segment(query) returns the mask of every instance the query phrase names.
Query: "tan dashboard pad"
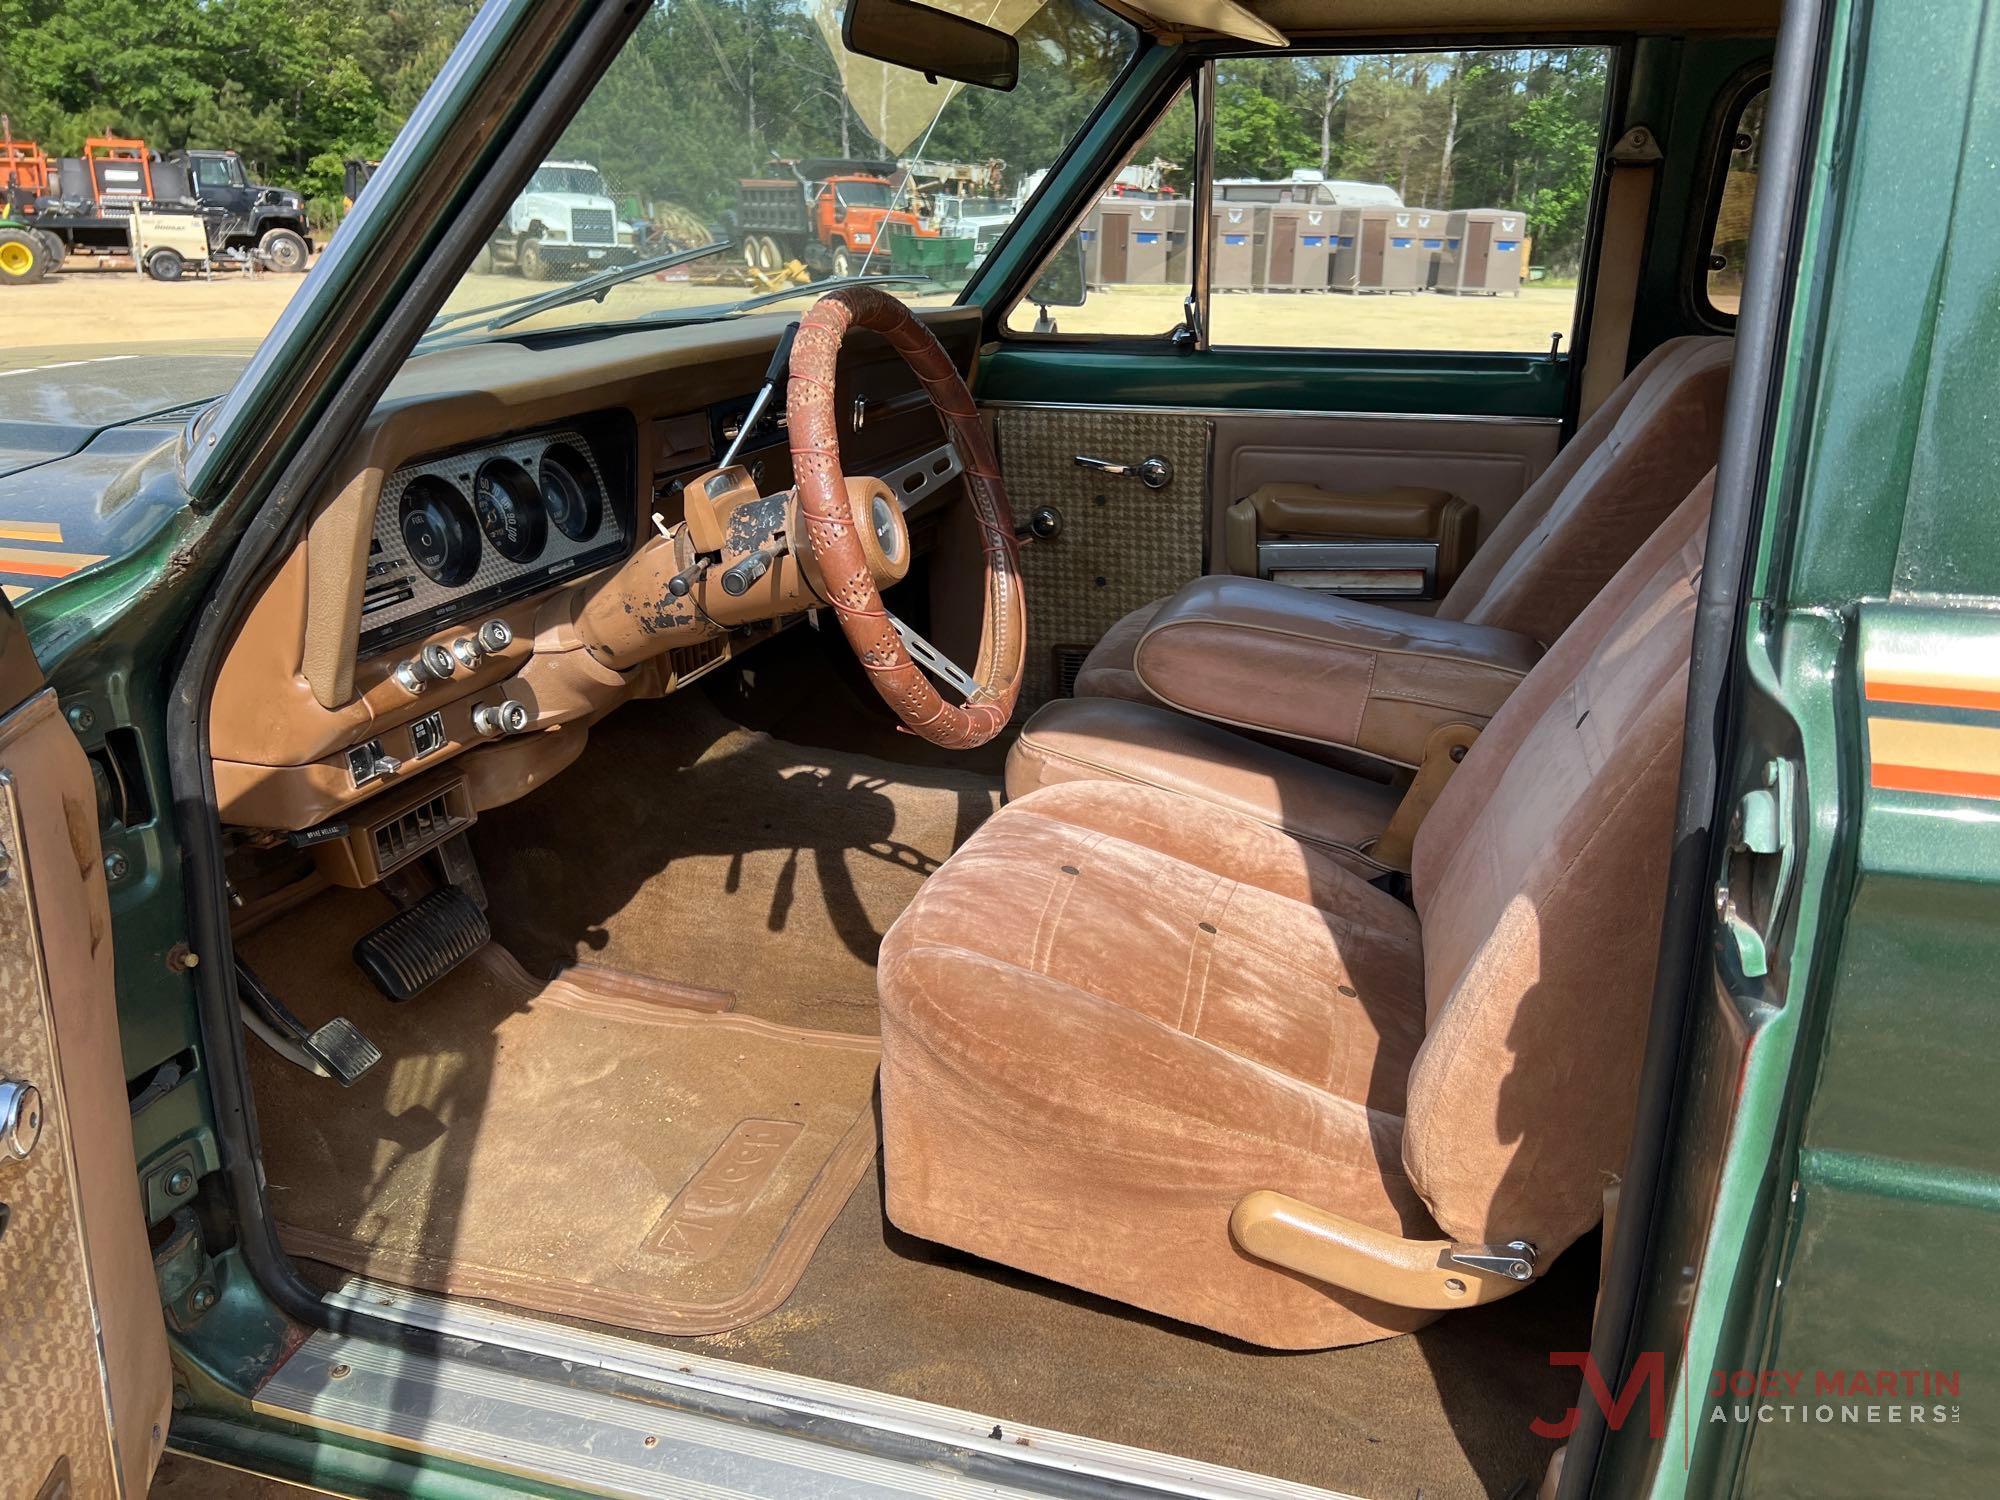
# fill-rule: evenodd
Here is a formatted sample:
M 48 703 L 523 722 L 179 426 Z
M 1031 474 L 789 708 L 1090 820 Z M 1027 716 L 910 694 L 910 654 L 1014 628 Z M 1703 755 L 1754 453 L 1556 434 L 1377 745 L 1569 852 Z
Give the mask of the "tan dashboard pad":
M 309 1025 L 345 1013 L 382 1047 L 385 1059 L 345 1094 L 334 1082 L 305 1077 L 253 1039 L 248 1043 L 280 1236 L 291 1253 L 407 1285 L 670 1335 L 722 1333 L 770 1313 L 788 1296 L 820 1239 L 871 1163 L 877 1142 L 872 1100 L 879 1047 L 874 1038 L 791 1029 L 717 1009 L 714 991 L 691 992 L 685 1005 L 670 990 L 576 969 L 542 985 L 508 960 L 466 962 L 413 1005 L 392 1005 L 344 961 L 344 945 L 390 910 L 379 897 L 341 892 L 260 930 L 243 943 L 251 965 L 271 974 L 297 965 L 300 942 L 327 949 L 323 983 L 286 991 Z
M 970 748 L 986 743 L 1005 728 L 1020 690 L 1025 654 L 1026 615 L 1011 513 L 988 432 L 961 377 L 935 338 L 905 305 L 875 287 L 838 289 L 817 301 L 802 321 L 792 349 L 788 393 L 789 439 L 804 529 L 843 633 L 884 701 L 912 732 L 948 748 Z M 871 524 L 854 516 L 841 464 L 834 390 L 841 343 L 853 326 L 879 332 L 904 359 L 945 422 L 961 463 L 985 558 L 984 619 L 979 660 L 971 673 L 980 688 L 964 706 L 946 703 L 913 659 L 885 610 L 861 535 Z

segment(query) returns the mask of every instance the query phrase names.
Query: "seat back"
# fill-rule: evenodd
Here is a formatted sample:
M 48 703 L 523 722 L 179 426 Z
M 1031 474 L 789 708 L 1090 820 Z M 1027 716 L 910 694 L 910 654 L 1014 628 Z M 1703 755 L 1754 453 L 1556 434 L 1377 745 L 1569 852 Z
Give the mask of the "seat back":
M 1421 828 L 1414 848 L 1413 887 L 1423 935 L 1427 1031 L 1410 1076 L 1402 1159 L 1411 1179 L 1445 1233 L 1463 1242 L 1527 1238 L 1550 1257 L 1593 1226 L 1627 1150 L 1657 958 L 1678 781 L 1692 627 L 1713 482 L 1712 473 L 1685 499 L 1521 684 L 1478 740 Z
M 1439 616 L 1520 632 L 1544 643 L 1554 643 L 1717 461 L 1734 342 L 1727 336 L 1674 339 L 1656 349 L 1628 376 L 1503 519 L 1439 605 Z

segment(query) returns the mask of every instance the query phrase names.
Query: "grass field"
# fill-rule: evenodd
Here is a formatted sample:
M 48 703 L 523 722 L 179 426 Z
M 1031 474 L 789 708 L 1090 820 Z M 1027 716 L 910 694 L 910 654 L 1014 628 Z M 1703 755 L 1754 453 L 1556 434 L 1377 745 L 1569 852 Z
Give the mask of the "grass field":
M 4 289 L 8 333 L 0 352 L 0 366 L 18 367 L 72 356 L 79 347 L 142 349 L 146 345 L 226 342 L 247 347 L 263 337 L 308 278 L 270 274 L 248 277 L 235 273 L 161 284 L 127 270 L 68 269 L 38 285 Z M 1219 344 L 1297 347 L 1546 351 L 1552 334 L 1561 331 L 1567 346 L 1574 310 L 1575 289 L 1529 287 L 1518 296 L 1455 298 L 1428 294 L 1385 296 L 1279 293 L 1217 293 L 1212 302 L 1213 340 Z M 1094 292 L 1084 307 L 1051 309 L 1064 333 L 1160 334 L 1178 322 L 1182 294 L 1177 287 L 1124 287 Z M 568 322 L 613 322 L 668 310 L 724 304 L 748 294 L 748 288 L 661 281 L 648 277 L 611 289 L 602 304 L 585 304 L 539 318 L 533 326 L 554 326 Z M 510 274 L 466 277 L 448 300 L 446 310 L 481 307 L 539 289 Z M 949 303 L 949 293 L 912 299 L 927 306 Z M 790 307 L 803 309 L 813 293 L 808 286 Z

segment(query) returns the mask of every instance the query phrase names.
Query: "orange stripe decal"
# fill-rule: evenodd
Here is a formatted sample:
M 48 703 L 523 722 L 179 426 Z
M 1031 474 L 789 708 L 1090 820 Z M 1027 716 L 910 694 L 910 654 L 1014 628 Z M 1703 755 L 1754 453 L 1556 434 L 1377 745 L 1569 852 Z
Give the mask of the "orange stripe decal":
M 62 578 L 80 570 L 85 564 L 49 559 L 24 557 L 22 558 L 0 559 L 0 570 L 12 573 L 52 578 Z
M 2000 774 L 1885 764 L 1877 762 L 1871 766 L 1871 783 L 1875 788 L 1950 796 L 2000 800 Z
M 1986 687 L 1942 680 L 1914 681 L 1868 676 L 1865 680 L 1865 693 L 1869 701 L 1940 707 L 2000 711 L 2000 687 Z

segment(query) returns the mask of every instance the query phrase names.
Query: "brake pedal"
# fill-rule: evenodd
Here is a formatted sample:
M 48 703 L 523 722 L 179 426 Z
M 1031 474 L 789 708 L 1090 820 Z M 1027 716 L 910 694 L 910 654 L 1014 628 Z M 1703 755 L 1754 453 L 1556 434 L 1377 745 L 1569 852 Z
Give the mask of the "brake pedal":
M 457 885 L 439 887 L 359 939 L 352 950 L 354 961 L 387 998 L 400 1002 L 410 1000 L 474 954 L 491 939 L 489 922 L 476 901 Z
M 236 963 L 237 992 L 243 1017 L 248 1027 L 282 1056 L 306 1070 L 350 1086 L 381 1059 L 381 1050 L 346 1017 L 336 1017 L 311 1030 L 239 958 Z

